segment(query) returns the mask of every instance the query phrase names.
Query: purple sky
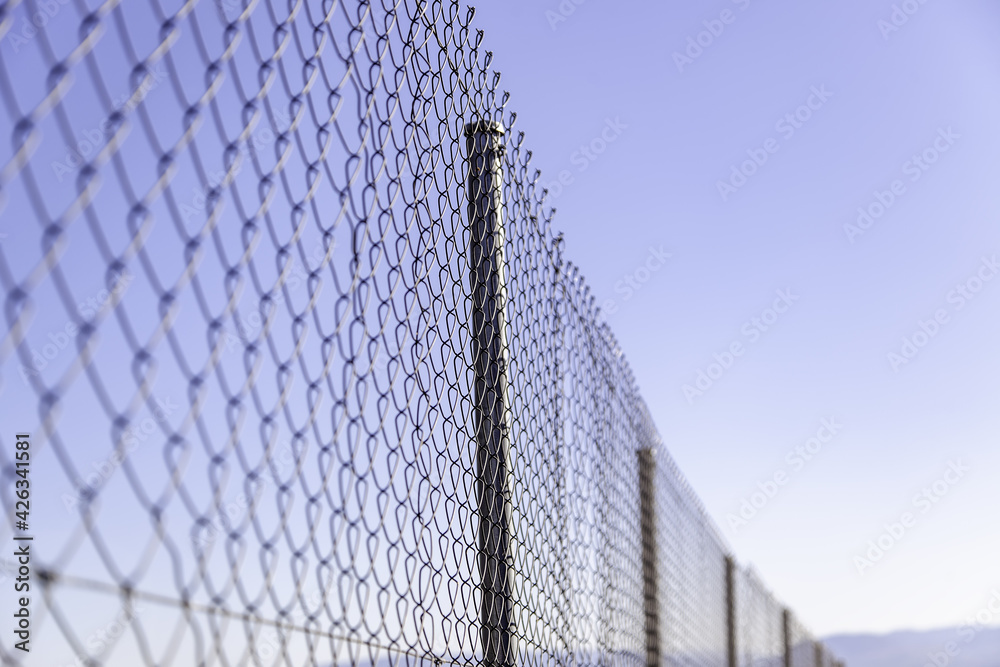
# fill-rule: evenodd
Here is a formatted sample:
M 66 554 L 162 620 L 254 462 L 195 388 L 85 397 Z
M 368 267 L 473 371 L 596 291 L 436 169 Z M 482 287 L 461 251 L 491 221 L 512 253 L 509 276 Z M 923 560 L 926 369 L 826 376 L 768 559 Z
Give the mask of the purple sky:
M 555 226 L 566 233 L 568 257 L 581 266 L 619 338 L 665 441 L 743 562 L 752 562 L 778 595 L 818 634 L 959 625 L 983 607 L 1000 583 L 1000 515 L 997 510 L 1000 279 L 991 281 L 1000 252 L 1000 200 L 994 185 L 1000 173 L 1000 9 L 992 2 L 918 2 L 768 3 L 753 0 L 682 3 L 510 0 L 480 4 L 477 19 L 532 151 L 558 211 Z M 866 554 L 879 538 L 890 549 L 876 562 Z M 763 505 L 740 526 L 742 501 Z

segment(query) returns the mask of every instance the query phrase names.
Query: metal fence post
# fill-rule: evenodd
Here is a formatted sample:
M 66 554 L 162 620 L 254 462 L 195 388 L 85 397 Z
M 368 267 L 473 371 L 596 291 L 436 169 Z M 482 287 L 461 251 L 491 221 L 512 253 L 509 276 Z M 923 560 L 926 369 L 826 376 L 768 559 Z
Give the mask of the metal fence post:
M 638 449 L 638 461 L 640 504 L 640 519 L 645 627 L 646 663 L 647 667 L 659 667 L 660 659 L 659 606 L 658 585 L 658 566 L 656 542 L 655 477 L 655 461 L 654 450 L 650 448 Z
M 511 667 L 514 661 L 513 564 L 510 542 L 512 525 L 510 439 L 505 308 L 506 282 L 504 254 L 503 186 L 504 128 L 500 123 L 482 120 L 466 125 L 465 130 L 469 160 L 467 190 L 470 237 L 468 251 L 469 255 L 472 303 L 472 348 L 475 372 L 474 391 L 474 416 L 477 444 L 477 497 L 479 517 L 479 547 L 478 562 L 481 579 L 480 633 L 484 667 Z
M 736 641 L 737 627 L 736 611 L 735 588 L 735 562 L 732 556 L 727 555 L 725 558 L 726 575 L 726 603 L 727 625 L 727 663 L 729 667 L 737 667 L 737 645 Z
M 565 462 L 565 427 L 563 413 L 563 402 L 566 397 L 565 386 L 565 368 L 562 358 L 565 342 L 565 331 L 563 325 L 565 293 L 566 289 L 562 255 L 562 234 L 553 238 L 552 248 L 554 260 L 553 291 L 553 339 L 555 351 L 553 369 L 553 414 L 554 429 L 553 438 L 557 495 L 556 506 L 558 514 L 559 538 L 560 595 L 562 602 L 559 606 L 563 624 L 560 629 L 562 643 L 569 654 L 572 632 L 573 596 L 570 582 L 571 552 L 569 523 L 570 505 Z
M 791 628 L 791 613 L 786 607 L 782 612 L 782 626 L 784 657 L 784 667 L 792 667 L 793 660 L 792 651 Z

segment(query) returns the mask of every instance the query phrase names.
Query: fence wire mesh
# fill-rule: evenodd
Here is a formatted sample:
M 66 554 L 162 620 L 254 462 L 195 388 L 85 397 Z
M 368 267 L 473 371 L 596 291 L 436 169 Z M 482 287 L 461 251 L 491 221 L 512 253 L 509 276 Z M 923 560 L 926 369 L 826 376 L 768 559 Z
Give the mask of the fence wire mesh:
M 737 581 L 736 592 L 738 637 L 737 642 L 739 656 L 738 663 L 740 667 L 784 667 L 784 640 L 781 607 L 752 570 L 741 571 Z
M 253 0 L 185 1 L 11 0 L 0 5 L 0 88 L 6 144 L 0 146 L 0 281 L 4 294 L 2 422 L 33 433 L 34 645 L 26 655 L 0 634 L 0 657 L 6 665 L 639 665 L 647 663 L 650 636 L 663 665 L 724 665 L 727 660 L 726 545 L 662 445 L 618 345 L 600 318 L 581 275 L 564 257 L 524 142 L 468 9 L 448 0 Z M 738 665 L 783 665 L 782 610 L 754 576 L 740 569 L 735 582 Z M 0 433 L 5 542 L 14 530 L 12 433 Z M 790 665 L 814 665 L 811 639 L 796 623 Z M 651 451 L 653 495 L 641 504 L 637 450 Z M 489 125 L 494 151 L 476 166 L 476 128 Z M 497 227 L 488 239 L 473 221 L 486 213 Z M 489 186 L 474 173 L 490 169 Z

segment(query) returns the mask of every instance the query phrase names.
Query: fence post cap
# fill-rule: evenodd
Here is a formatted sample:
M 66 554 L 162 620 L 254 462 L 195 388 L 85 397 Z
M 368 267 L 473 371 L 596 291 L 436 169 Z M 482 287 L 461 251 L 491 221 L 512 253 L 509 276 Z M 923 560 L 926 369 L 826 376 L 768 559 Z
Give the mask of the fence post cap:
M 505 134 L 505 128 L 501 122 L 483 119 L 479 119 L 465 125 L 464 132 L 465 136 L 473 136 L 477 133 L 496 134 L 500 135 Z

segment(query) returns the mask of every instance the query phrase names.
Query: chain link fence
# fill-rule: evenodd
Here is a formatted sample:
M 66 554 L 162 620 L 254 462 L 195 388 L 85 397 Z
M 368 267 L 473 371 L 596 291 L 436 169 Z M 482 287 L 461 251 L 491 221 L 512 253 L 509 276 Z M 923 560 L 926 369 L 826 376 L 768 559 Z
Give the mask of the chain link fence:
M 9 632 L 0 633 L 0 659 L 11 665 L 582 665 L 834 665 L 750 572 L 726 566 L 729 549 L 660 442 L 628 367 L 576 267 L 564 259 L 536 173 L 469 10 L 451 1 L 274 0 L 163 1 L 27 0 L 0 5 L 0 122 L 9 141 L 0 147 L 0 281 L 4 296 L 1 456 L 4 545 L 14 533 L 13 429 L 32 434 L 32 651 L 21 652 Z M 17 571 L 4 565 L 5 589 Z

